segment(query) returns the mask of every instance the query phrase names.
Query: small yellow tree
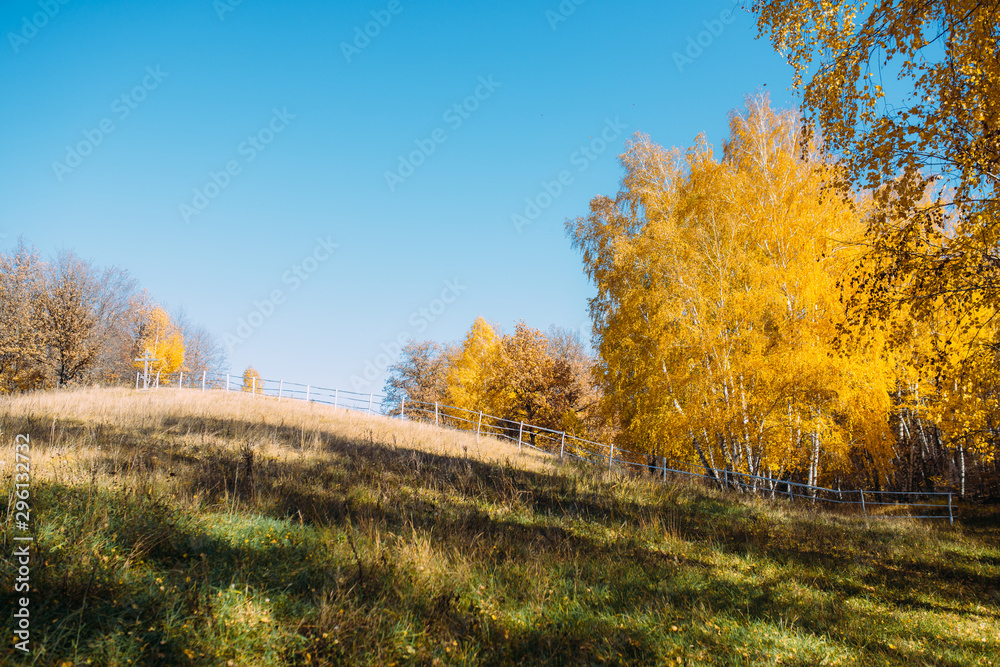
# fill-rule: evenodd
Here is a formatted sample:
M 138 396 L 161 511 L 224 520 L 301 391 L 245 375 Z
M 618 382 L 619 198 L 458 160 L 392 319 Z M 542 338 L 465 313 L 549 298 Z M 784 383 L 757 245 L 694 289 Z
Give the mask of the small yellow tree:
M 493 406 L 486 388 L 486 381 L 496 360 L 500 347 L 500 338 L 493 327 L 483 317 L 478 317 L 473 324 L 456 356 L 449 365 L 447 376 L 447 399 L 453 406 L 472 411 L 482 410 L 489 413 Z
M 242 391 L 260 394 L 263 394 L 264 383 L 258 371 L 249 365 L 243 374 L 243 380 Z
M 155 374 L 167 375 L 181 370 L 184 362 L 185 349 L 183 336 L 166 312 L 157 305 L 142 313 L 137 331 L 136 349 L 150 359 L 149 370 Z M 135 367 L 141 369 L 146 365 L 144 361 L 135 361 Z

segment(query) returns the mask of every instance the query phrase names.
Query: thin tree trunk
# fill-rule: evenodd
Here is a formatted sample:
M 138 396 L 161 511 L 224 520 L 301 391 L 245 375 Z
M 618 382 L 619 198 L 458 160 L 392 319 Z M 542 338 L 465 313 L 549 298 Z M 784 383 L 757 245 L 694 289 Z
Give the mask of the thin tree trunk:
M 691 432 L 692 443 L 705 469 L 707 476 L 719 482 L 717 475 L 715 474 L 714 467 L 709 465 L 709 463 L 702 449 L 698 443 L 697 437 Z
M 960 488 L 960 497 L 964 499 L 965 498 L 966 476 L 966 467 L 964 441 L 959 444 L 960 474 L 961 483 Z

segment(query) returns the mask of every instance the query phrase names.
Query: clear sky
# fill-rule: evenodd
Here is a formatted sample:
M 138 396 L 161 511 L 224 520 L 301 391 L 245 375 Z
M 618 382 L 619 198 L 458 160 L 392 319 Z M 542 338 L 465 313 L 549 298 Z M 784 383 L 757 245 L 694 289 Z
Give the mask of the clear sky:
M 745 96 L 765 89 L 776 107 L 795 106 L 790 69 L 757 34 L 752 15 L 728 2 L 701 3 L 528 0 L 506 3 L 399 0 L 268 2 L 261 0 L 178 0 L 136 3 L 75 0 L 6 0 L 0 7 L 0 87 L 3 103 L 0 130 L 0 243 L 7 249 L 22 234 L 45 255 L 67 247 L 98 264 L 126 267 L 167 309 L 183 307 L 190 318 L 229 340 L 233 373 L 253 364 L 265 377 L 379 393 L 397 339 L 458 340 L 479 314 L 509 330 L 519 318 L 543 330 L 553 324 L 589 333 L 586 299 L 594 293 L 563 230 L 564 220 L 585 214 L 591 197 L 616 194 L 621 174 L 617 159 L 627 139 L 639 130 L 664 146 L 689 146 L 701 131 L 720 148 L 731 109 L 742 107 Z

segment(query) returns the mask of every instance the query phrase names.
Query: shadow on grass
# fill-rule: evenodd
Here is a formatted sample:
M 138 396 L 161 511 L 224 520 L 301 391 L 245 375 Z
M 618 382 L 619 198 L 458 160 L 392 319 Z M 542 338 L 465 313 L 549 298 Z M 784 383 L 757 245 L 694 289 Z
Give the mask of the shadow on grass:
M 141 664 L 193 664 L 214 648 L 205 642 L 214 626 L 222 636 L 220 591 L 241 589 L 256 597 L 284 601 L 273 611 L 286 646 L 276 664 L 300 662 L 307 653 L 345 662 L 370 658 L 377 639 L 388 637 L 396 623 L 410 623 L 427 639 L 409 658 L 428 663 L 446 641 L 455 641 L 485 664 L 531 663 L 588 664 L 604 660 L 650 664 L 693 639 L 667 640 L 666 625 L 713 615 L 795 629 L 904 662 L 933 657 L 927 652 L 903 653 L 876 639 L 860 645 L 867 627 L 924 639 L 932 648 L 947 640 L 941 634 L 909 628 L 879 613 L 846 608 L 845 598 L 870 596 L 863 585 L 878 584 L 883 598 L 897 607 L 959 614 L 970 597 L 999 586 L 995 563 L 965 557 L 951 561 L 871 562 L 906 538 L 884 527 L 859 528 L 860 523 L 816 520 L 817 515 L 778 520 L 753 504 L 736 503 L 695 487 L 650 486 L 637 501 L 600 475 L 542 473 L 371 442 L 356 443 L 321 432 L 318 461 L 256 460 L 235 448 L 204 447 L 194 454 L 152 427 L 150 439 L 104 427 L 100 436 L 120 444 L 99 461 L 104 475 L 120 478 L 170 469 L 187 491 L 204 495 L 208 507 L 235 512 L 220 535 L 205 526 L 209 513 L 187 515 L 165 498 L 143 494 L 146 484 L 115 490 L 37 483 L 36 512 L 45 528 L 38 542 L 33 584 L 41 602 L 32 620 L 41 662 L 72 655 L 75 649 L 104 658 L 126 656 Z M 437 550 L 467 555 L 483 579 L 497 583 L 491 595 L 509 611 L 521 610 L 533 619 L 527 624 L 495 619 L 482 608 L 483 597 L 465 588 L 428 590 L 384 547 L 377 547 L 354 527 L 369 526 L 404 539 L 415 533 L 428 536 Z M 299 448 L 302 434 L 297 428 L 194 418 L 189 426 L 248 440 L 267 436 L 288 447 Z M 734 578 L 711 562 L 717 555 L 781 564 L 783 575 Z M 537 584 L 525 576 L 532 565 L 542 565 L 553 588 L 572 593 L 566 606 L 538 599 Z M 786 599 L 781 590 L 793 582 L 831 596 L 828 607 Z M 333 644 L 329 609 L 348 609 L 352 618 Z M 265 524 L 297 533 L 293 541 L 263 539 Z M 732 645 L 708 633 L 698 636 L 699 645 L 724 651 Z M 974 639 L 949 637 L 952 650 L 983 651 Z M 184 622 L 202 625 L 201 639 L 178 636 L 177 627 Z M 652 532 L 668 523 L 674 539 L 664 543 Z M 995 527 L 985 525 L 966 532 L 994 538 Z M 337 543 L 317 540 L 316 531 L 333 531 Z M 5 554 L 2 567 L 9 576 L 14 565 Z M 938 664 L 960 664 L 936 652 Z M 0 600 L 13 605 L 13 593 L 5 591 Z

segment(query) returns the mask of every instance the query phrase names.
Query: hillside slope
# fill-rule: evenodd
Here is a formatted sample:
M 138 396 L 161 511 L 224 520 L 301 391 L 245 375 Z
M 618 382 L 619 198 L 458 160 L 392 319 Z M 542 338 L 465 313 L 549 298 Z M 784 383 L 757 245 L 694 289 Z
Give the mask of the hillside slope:
M 4 489 L 14 489 L 14 435 L 30 435 L 32 535 L 30 654 L 17 657 L 22 664 L 173 665 L 471 664 L 1000 664 L 1000 530 L 995 512 L 965 507 L 957 524 L 861 521 L 774 502 L 738 498 L 684 483 L 669 484 L 556 463 L 476 436 L 293 402 L 191 391 L 81 390 L 0 398 Z M 2 569 L 8 583 L 16 577 L 13 505 L 4 514 Z M 12 609 L 20 595 L 7 585 L 0 600 Z M 16 652 L 7 641 L 0 652 L 6 662 Z

